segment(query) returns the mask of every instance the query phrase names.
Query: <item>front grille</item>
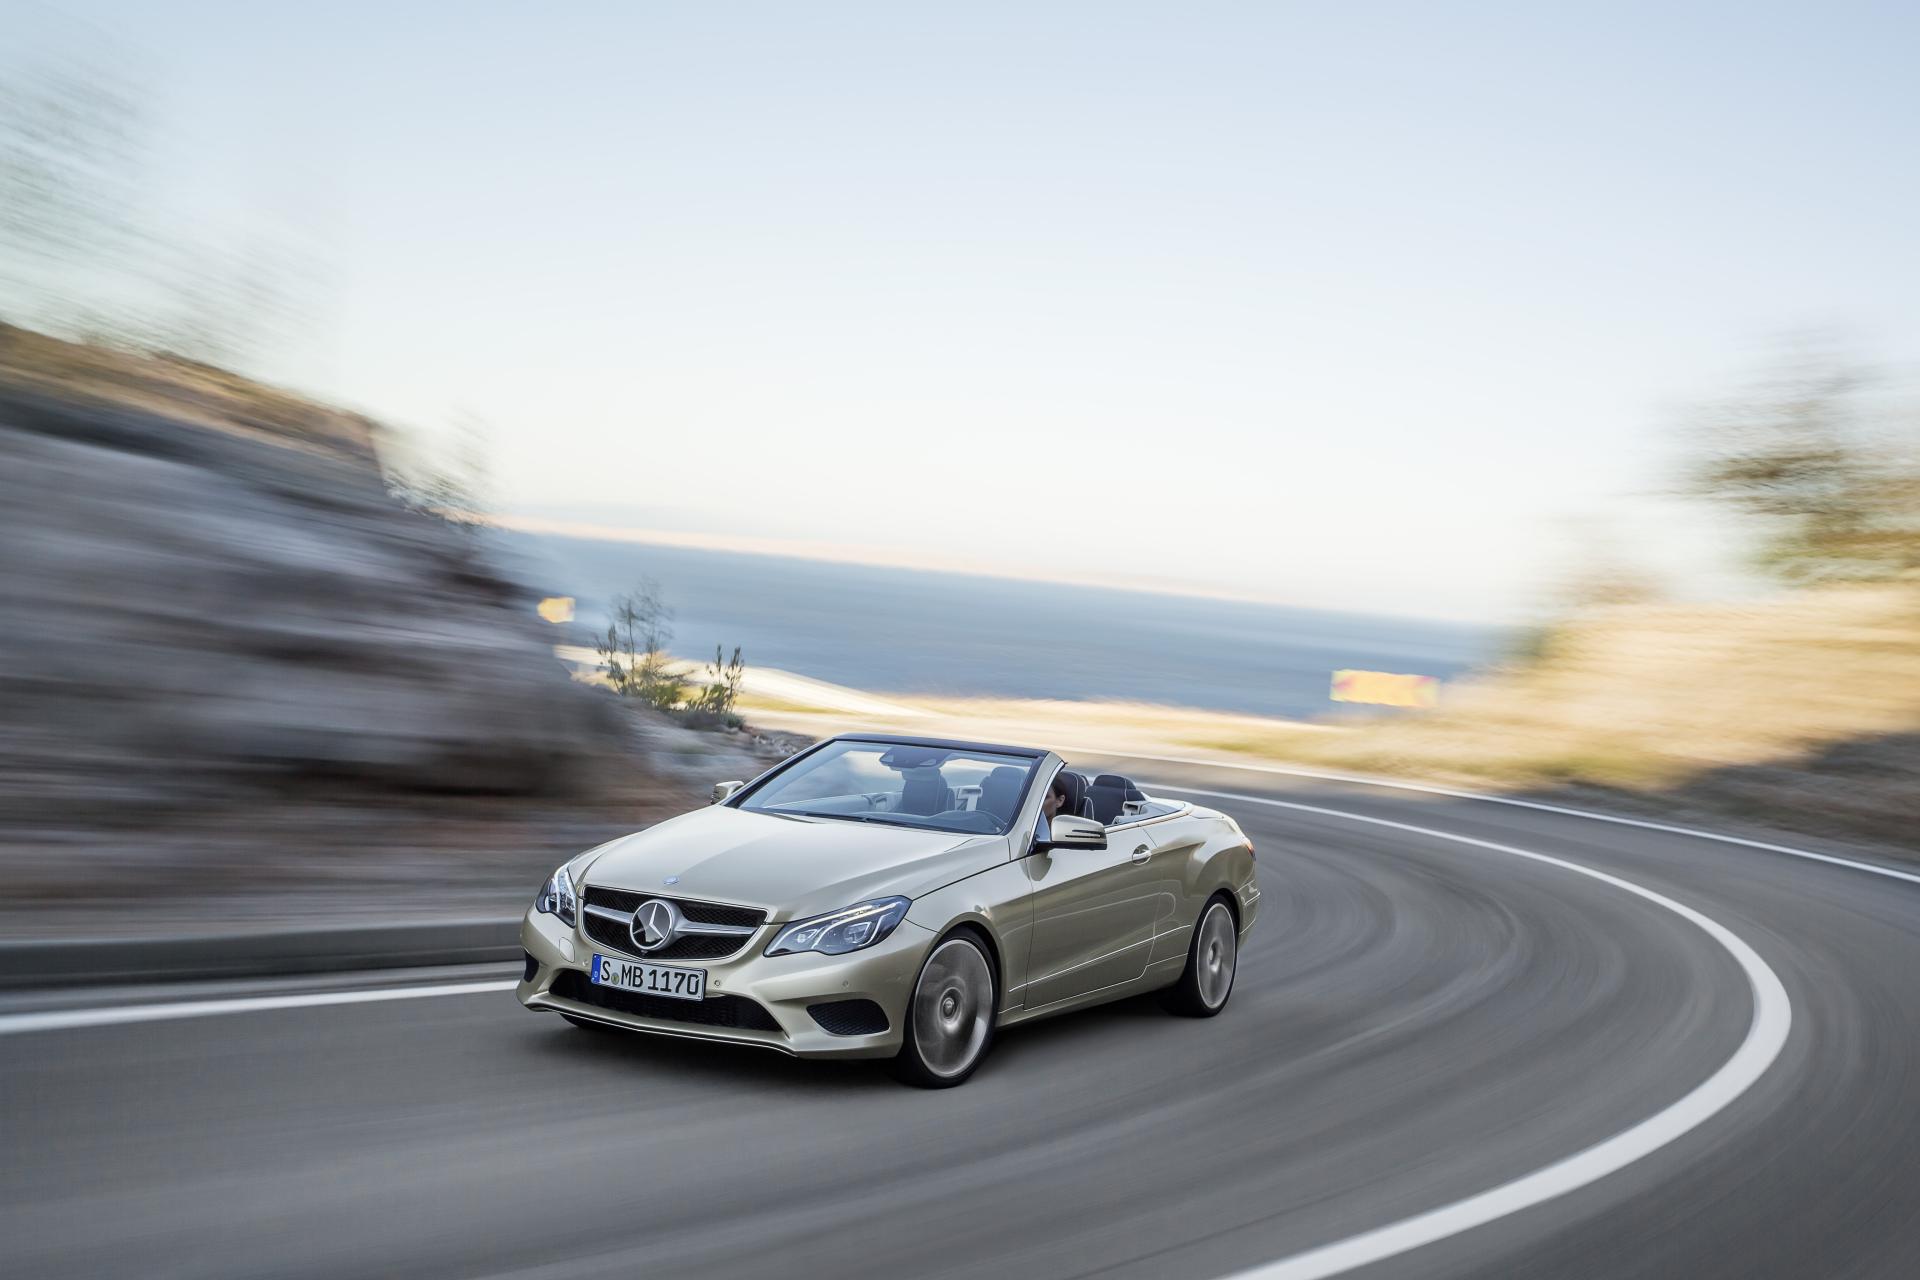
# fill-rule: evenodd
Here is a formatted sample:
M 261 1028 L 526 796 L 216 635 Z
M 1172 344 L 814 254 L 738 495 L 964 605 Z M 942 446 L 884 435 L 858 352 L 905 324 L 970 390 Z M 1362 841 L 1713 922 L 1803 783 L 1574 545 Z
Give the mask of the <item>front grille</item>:
M 658 897 L 674 904 L 687 919 L 695 922 L 743 927 L 757 928 L 765 921 L 766 913 L 757 909 L 726 904 L 696 901 L 594 886 L 590 886 L 584 891 L 587 904 L 604 906 L 630 914 L 644 902 Z
M 584 929 L 588 936 L 598 944 L 626 955 L 636 956 L 649 960 L 715 960 L 729 957 L 739 952 L 749 939 L 745 936 L 691 935 L 679 938 L 667 946 L 650 952 L 641 952 L 632 941 L 629 929 L 619 923 L 588 915 L 585 920 Z
M 716 995 L 697 1002 L 636 992 L 591 983 L 585 973 L 570 969 L 558 975 L 550 991 L 557 997 L 582 1004 L 641 1017 L 724 1028 L 779 1031 L 779 1024 L 763 1006 L 747 998 L 729 995 Z
M 889 1023 L 884 1010 L 874 1001 L 863 999 L 847 1000 L 810 1005 L 807 1010 L 817 1024 L 831 1034 L 846 1036 L 876 1034 L 887 1031 Z
M 582 928 L 589 938 L 603 946 L 650 960 L 713 960 L 729 957 L 739 952 L 750 939 L 745 935 L 691 935 L 677 939 L 667 947 L 643 954 L 634 945 L 628 925 L 582 911 Z M 758 929 L 767 914 L 757 909 L 674 898 L 661 898 L 674 904 L 688 921 Z M 644 902 L 659 895 L 590 886 L 584 890 L 584 905 L 598 905 L 618 911 L 628 917 Z

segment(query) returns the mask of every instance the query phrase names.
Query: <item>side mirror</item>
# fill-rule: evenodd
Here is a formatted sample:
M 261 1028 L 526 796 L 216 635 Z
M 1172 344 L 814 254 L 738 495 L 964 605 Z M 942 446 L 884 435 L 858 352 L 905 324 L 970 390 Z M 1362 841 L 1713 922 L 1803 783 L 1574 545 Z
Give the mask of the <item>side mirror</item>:
M 717 804 L 723 802 L 743 788 L 745 782 L 738 780 L 717 782 L 712 789 L 712 803 Z
M 1050 824 L 1051 839 L 1035 841 L 1034 852 L 1045 852 L 1057 849 L 1074 849 L 1103 850 L 1107 847 L 1106 828 L 1094 819 L 1062 814 L 1054 817 Z

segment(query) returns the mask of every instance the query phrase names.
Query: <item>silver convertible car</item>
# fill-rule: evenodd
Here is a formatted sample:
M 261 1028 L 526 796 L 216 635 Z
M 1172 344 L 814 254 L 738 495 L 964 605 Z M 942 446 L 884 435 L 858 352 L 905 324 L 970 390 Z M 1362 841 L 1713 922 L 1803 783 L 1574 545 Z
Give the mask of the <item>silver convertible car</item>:
M 713 805 L 585 852 L 554 872 L 524 919 L 521 1003 L 579 1024 L 758 1045 L 800 1056 L 888 1058 L 901 1079 L 933 1088 L 960 1084 L 980 1065 L 998 1028 L 1162 988 L 1173 1011 L 1206 1018 L 1221 1012 L 1232 991 L 1239 945 L 1254 922 L 1259 902 L 1253 846 L 1231 817 L 1192 804 L 1148 796 L 1127 778 L 1107 772 L 1088 778 L 1051 751 L 959 741 L 883 736 L 840 736 L 818 743 L 750 782 L 717 784 Z

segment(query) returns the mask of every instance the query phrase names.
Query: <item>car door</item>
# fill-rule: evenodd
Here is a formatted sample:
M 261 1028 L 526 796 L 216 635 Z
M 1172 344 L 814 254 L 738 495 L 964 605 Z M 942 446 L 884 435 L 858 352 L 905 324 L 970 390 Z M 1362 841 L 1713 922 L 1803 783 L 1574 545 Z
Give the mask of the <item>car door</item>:
M 1029 854 L 1025 861 L 1032 889 L 1033 933 L 1024 1006 L 1034 1010 L 1141 978 L 1152 948 L 1153 925 L 1161 896 L 1151 836 L 1137 829 L 1111 833 L 1106 850 L 1061 849 Z

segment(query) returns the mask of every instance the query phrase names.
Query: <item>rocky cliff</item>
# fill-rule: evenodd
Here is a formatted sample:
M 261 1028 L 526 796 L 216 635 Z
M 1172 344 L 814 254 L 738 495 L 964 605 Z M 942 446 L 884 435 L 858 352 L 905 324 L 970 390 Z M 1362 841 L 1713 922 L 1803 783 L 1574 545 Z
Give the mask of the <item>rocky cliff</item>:
M 17 906 L 142 904 L 144 921 L 208 896 L 277 911 L 319 886 L 366 896 L 374 910 L 445 910 L 493 889 L 527 895 L 552 860 L 692 798 L 694 780 L 654 768 L 643 738 L 663 728 L 634 723 L 609 695 L 572 683 L 552 655 L 526 592 L 496 571 L 471 532 L 394 500 L 381 478 L 376 425 L 203 367 L 117 355 L 0 329 L 0 814 L 0 897 Z

